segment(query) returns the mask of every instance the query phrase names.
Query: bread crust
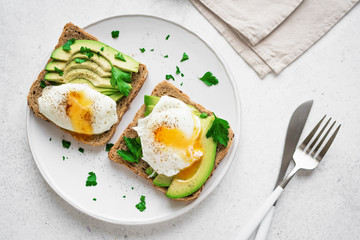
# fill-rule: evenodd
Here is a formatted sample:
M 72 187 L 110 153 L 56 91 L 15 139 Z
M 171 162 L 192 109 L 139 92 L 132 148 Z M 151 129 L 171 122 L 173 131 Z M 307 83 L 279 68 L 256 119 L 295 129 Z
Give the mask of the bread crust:
M 100 146 L 106 144 L 111 138 L 115 132 L 118 125 L 122 118 L 122 117 L 129 107 L 131 103 L 136 96 L 143 85 L 147 77 L 148 72 L 146 66 L 142 64 L 140 64 L 138 73 L 132 73 L 132 89 L 127 97 L 122 98 L 117 104 L 117 111 L 118 119 L 117 123 L 112 126 L 109 130 L 101 134 L 90 135 L 78 134 L 68 130 L 61 128 L 63 130 L 71 135 L 76 139 L 81 142 L 94 146 Z M 34 115 L 54 124 L 59 127 L 44 116 L 39 110 L 38 99 L 42 94 L 43 89 L 40 85 L 40 81 L 44 81 L 47 86 L 51 84 L 44 79 L 46 72 L 44 68 L 38 76 L 37 80 L 33 83 L 28 94 L 27 101 L 29 108 L 33 111 Z M 82 29 L 78 27 L 71 23 L 67 23 L 65 26 L 57 44 L 54 49 L 58 48 L 65 44 L 68 40 L 74 38 L 77 40 L 83 39 L 90 40 L 98 40 L 97 38 L 87 33 Z M 47 63 L 51 61 L 50 58 Z
M 120 164 L 124 165 L 138 175 L 144 178 L 150 182 L 153 186 L 164 193 L 167 191 L 167 187 L 160 187 L 153 184 L 153 178 L 148 178 L 148 173 L 147 175 L 146 170 L 149 166 L 144 160 L 140 159 L 139 163 L 133 163 L 125 160 L 120 157 L 117 153 L 118 150 L 126 150 L 128 149 L 123 138 L 123 136 L 133 138 L 138 137 L 137 132 L 132 128 L 137 126 L 138 120 L 145 117 L 144 115 L 146 107 L 144 103 L 138 111 L 134 117 L 133 121 L 129 124 L 120 137 L 116 142 L 109 152 L 109 159 Z M 212 112 L 206 109 L 202 106 L 192 101 L 188 96 L 171 84 L 166 81 L 163 81 L 154 87 L 151 95 L 159 97 L 167 95 L 178 99 L 182 101 L 187 104 L 191 105 L 197 108 L 200 112 L 204 112 L 208 114 L 208 115 L 212 115 Z M 226 148 L 222 145 L 218 144 L 216 152 L 215 162 L 214 167 L 209 178 L 202 187 L 192 194 L 188 196 L 180 198 L 173 199 L 179 201 L 189 201 L 198 198 L 207 181 L 210 179 L 213 173 L 218 165 L 227 153 L 233 142 L 234 134 L 231 128 L 229 128 L 229 140 Z

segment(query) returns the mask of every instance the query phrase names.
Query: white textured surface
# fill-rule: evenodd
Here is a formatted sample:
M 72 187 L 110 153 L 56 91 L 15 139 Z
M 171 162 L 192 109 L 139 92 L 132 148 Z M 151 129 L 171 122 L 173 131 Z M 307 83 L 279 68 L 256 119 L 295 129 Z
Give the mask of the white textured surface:
M 263 80 L 259 79 L 253 70 L 241 59 L 215 30 L 188 1 L 174 0 L 148 1 L 110 1 L 99 3 L 95 1 L 4 1 L 0 5 L 0 64 L 1 92 L 0 118 L 2 132 L 0 136 L 1 161 L 0 188 L 1 199 L 0 239 L 195 239 L 234 239 L 241 227 L 272 190 L 279 169 L 286 128 L 292 112 L 299 104 L 313 98 L 315 102 L 305 129 L 307 133 L 325 112 L 337 119 L 343 126 L 334 144 L 321 164 L 312 174 L 301 173 L 292 180 L 279 200 L 268 239 L 357 239 L 360 234 L 360 152 L 359 148 L 360 140 L 360 50 L 360 9 L 358 5 L 319 42 L 278 76 L 270 76 Z M 32 158 L 26 137 L 26 96 L 34 77 L 43 66 L 44 57 L 50 53 L 64 24 L 69 21 L 81 26 L 105 17 L 129 13 L 143 13 L 164 17 L 182 24 L 204 38 L 220 52 L 235 74 L 241 94 L 243 110 L 242 132 L 239 150 L 230 170 L 215 191 L 199 206 L 179 218 L 157 225 L 131 227 L 109 224 L 92 218 L 76 210 L 58 196 L 46 183 L 40 174 Z

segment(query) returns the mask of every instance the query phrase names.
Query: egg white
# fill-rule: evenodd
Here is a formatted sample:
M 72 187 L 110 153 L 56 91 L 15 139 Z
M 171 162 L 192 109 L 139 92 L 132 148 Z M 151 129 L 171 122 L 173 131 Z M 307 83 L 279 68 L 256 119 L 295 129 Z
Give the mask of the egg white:
M 183 102 L 175 98 L 167 96 L 162 96 L 151 112 L 147 117 L 138 120 L 138 126 L 133 128 L 135 129 L 140 137 L 143 155 L 143 160 L 147 162 L 158 174 L 163 174 L 167 176 L 172 176 L 178 173 L 183 169 L 191 165 L 191 164 L 202 156 L 202 152 L 194 150 L 192 145 L 187 149 L 177 149 L 167 146 L 160 142 L 156 141 L 155 136 L 155 131 L 160 127 L 177 128 L 188 138 L 196 139 L 200 133 L 201 128 L 200 119 L 192 113 L 191 109 Z M 189 158 L 185 158 L 186 152 L 190 153 L 191 157 Z
M 116 123 L 118 119 L 116 109 L 116 103 L 113 99 L 98 92 L 85 84 L 73 84 L 69 83 L 56 86 L 48 86 L 42 91 L 42 96 L 38 98 L 39 107 L 39 111 L 47 118 L 60 127 L 68 130 L 76 132 L 72 124 L 70 119 L 66 113 L 66 105 L 67 97 L 70 92 L 81 92 L 85 94 L 85 96 L 93 102 L 90 107 L 92 114 L 92 120 L 91 122 L 93 134 L 100 134 L 110 129 L 112 125 Z

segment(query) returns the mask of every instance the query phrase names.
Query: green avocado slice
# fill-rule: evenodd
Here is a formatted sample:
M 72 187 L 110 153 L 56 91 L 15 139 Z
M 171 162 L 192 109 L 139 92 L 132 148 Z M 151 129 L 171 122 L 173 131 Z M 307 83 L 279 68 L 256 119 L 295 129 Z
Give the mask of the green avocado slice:
M 89 59 L 96 58 L 97 53 L 112 63 L 112 65 L 124 71 L 131 72 L 138 72 L 139 66 L 139 62 L 128 56 L 105 44 L 101 42 L 90 40 L 75 40 L 74 44 L 71 45 L 71 50 L 67 51 L 60 47 L 52 52 L 51 58 L 60 61 L 64 61 L 68 62 L 72 58 L 74 54 L 76 54 L 80 52 L 81 47 L 85 47 L 90 49 L 95 55 Z M 114 57 L 119 53 L 124 57 L 126 61 L 121 60 Z M 103 48 L 103 51 L 100 50 Z
M 64 69 L 64 73 L 66 76 L 67 72 L 68 72 L 75 69 L 86 69 L 90 70 L 98 75 L 103 78 L 111 78 L 111 72 L 107 72 L 105 71 L 98 65 L 94 62 L 90 61 L 86 61 L 82 63 L 76 63 L 75 60 L 73 60 L 67 64 Z

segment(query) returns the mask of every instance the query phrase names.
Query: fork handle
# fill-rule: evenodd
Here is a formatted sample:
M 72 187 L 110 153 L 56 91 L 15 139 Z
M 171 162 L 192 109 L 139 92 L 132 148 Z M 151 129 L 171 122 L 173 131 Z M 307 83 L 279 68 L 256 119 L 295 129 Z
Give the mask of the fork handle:
M 279 197 L 283 190 L 282 186 L 278 186 L 266 200 L 262 205 L 247 223 L 241 232 L 237 235 L 236 239 L 239 240 L 247 240 L 258 226 L 261 221 Z

